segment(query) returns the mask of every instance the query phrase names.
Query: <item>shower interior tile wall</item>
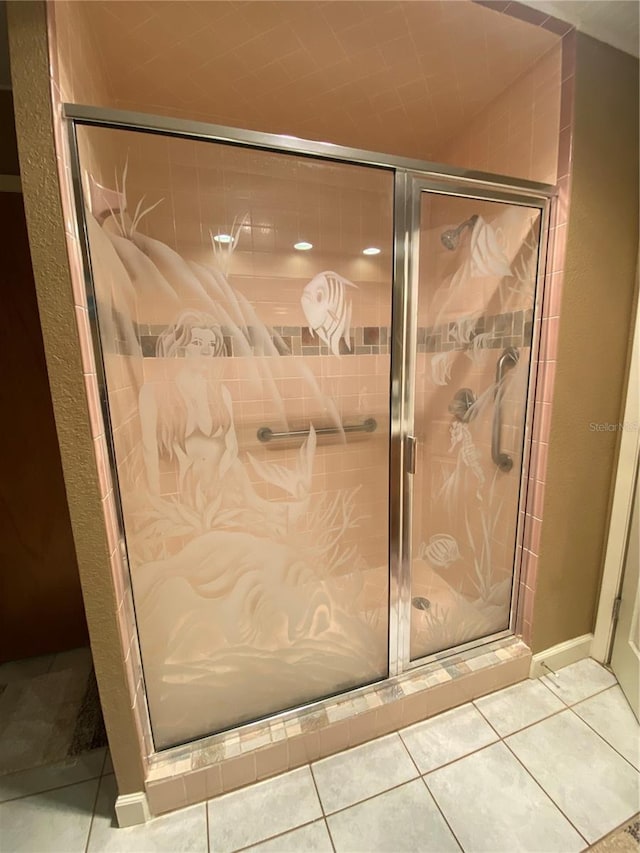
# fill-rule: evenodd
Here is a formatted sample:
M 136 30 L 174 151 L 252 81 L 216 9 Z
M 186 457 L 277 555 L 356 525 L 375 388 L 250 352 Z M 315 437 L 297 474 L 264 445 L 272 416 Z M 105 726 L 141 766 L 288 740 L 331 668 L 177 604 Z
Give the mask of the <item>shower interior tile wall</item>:
M 560 127 L 560 101 L 562 44 L 558 43 L 471 121 L 442 148 L 439 159 L 447 163 L 496 174 L 511 175 L 551 184 L 555 183 L 557 174 L 558 138 Z
M 149 112 L 316 139 L 437 161 L 461 128 L 466 127 L 521 76 L 548 54 L 566 28 L 533 27 L 517 19 L 516 3 L 503 15 L 474 3 L 429 2 L 425 4 L 393 2 L 364 3 L 290 4 L 284 7 L 277 3 L 230 7 L 224 2 L 147 5 L 98 2 L 82 5 L 57 0 L 56 16 L 68 20 L 62 29 L 66 74 L 85 101 L 103 106 Z M 499 149 L 523 147 L 505 122 L 496 121 L 492 140 Z M 534 179 L 527 151 L 523 159 L 514 175 Z M 548 148 L 556 141 L 549 136 L 535 140 Z M 271 40 L 277 40 L 280 49 L 274 56 Z M 545 128 L 536 120 L 536 131 L 544 136 Z M 478 151 L 478 159 L 486 159 L 486 151 Z

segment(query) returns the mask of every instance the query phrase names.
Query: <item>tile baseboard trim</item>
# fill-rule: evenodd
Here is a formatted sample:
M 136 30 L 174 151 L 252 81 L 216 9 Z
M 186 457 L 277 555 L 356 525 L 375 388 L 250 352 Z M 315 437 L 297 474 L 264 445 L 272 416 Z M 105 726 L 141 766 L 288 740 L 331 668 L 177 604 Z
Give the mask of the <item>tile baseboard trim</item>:
M 558 644 L 533 655 L 529 677 L 534 678 L 550 674 L 543 664 L 553 671 L 577 662 L 590 656 L 593 639 L 593 634 L 589 633 Z
M 147 797 L 144 792 L 136 792 L 132 794 L 120 795 L 116 798 L 115 811 L 119 828 L 129 827 L 146 823 L 151 817 Z

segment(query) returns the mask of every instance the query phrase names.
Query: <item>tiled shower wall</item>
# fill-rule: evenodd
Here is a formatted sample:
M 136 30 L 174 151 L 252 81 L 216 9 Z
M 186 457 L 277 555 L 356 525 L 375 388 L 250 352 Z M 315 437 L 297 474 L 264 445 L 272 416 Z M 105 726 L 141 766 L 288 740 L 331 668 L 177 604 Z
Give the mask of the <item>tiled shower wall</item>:
M 557 173 L 557 195 L 552 208 L 544 288 L 544 302 L 540 329 L 534 329 L 534 335 L 540 331 L 540 342 L 538 374 L 535 392 L 535 403 L 530 465 L 524 524 L 525 533 L 519 605 L 523 637 L 526 643 L 531 641 L 544 495 L 554 387 L 557 363 L 558 336 L 565 264 L 567 231 L 570 202 L 574 96 L 575 88 L 575 30 L 563 36 L 562 49 L 560 105 L 560 122 Z
M 439 158 L 444 162 L 490 173 L 522 177 L 534 182 L 556 183 L 558 147 L 558 134 L 561 121 L 566 121 L 567 116 L 561 116 L 560 80 L 562 59 L 562 42 L 546 54 L 526 73 L 512 84 L 441 150 Z
M 83 4 L 77 4 L 75 9 L 67 4 L 50 4 L 47 9 L 54 132 L 58 163 L 62 209 L 64 218 L 74 302 L 84 373 L 90 422 L 110 557 L 111 570 L 117 609 L 116 615 L 121 641 L 120 652 L 125 671 L 131 710 L 143 761 L 153 752 L 153 746 L 148 718 L 128 565 L 120 543 L 117 501 L 109 458 L 89 316 L 78 230 L 75 213 L 66 130 L 61 114 L 61 104 L 65 102 L 92 103 L 100 102 L 105 97 L 106 83 L 94 58 L 97 47 L 95 36 L 84 23 Z M 106 356 L 106 365 L 113 377 L 114 389 L 124 404 L 122 422 L 114 424 L 113 438 L 123 444 L 128 442 L 125 459 L 135 445 L 131 415 L 125 413 L 130 407 L 132 357 L 115 353 Z M 101 178 L 99 160 L 89 149 L 86 153 Z M 114 762 L 117 766 L 118 756 L 114 754 Z

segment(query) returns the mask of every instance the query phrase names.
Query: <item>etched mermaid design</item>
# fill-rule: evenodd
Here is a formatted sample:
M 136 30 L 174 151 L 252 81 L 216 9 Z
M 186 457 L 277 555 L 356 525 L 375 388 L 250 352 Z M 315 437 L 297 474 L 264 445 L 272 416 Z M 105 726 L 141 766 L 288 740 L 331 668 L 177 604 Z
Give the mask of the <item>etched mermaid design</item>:
M 221 479 L 233 461 L 236 444 L 229 391 L 220 381 L 220 370 L 216 368 L 217 360 L 224 355 L 224 341 L 220 327 L 212 317 L 193 311 L 184 313 L 159 337 L 156 355 L 161 358 L 184 358 L 183 366 L 175 376 L 174 384 L 157 387 L 157 383 L 145 383 L 139 392 L 139 408 L 145 465 L 150 490 L 160 495 L 160 473 L 159 458 L 162 453 L 177 460 L 179 468 L 179 485 L 182 489 L 189 471 L 208 490 L 216 479 Z

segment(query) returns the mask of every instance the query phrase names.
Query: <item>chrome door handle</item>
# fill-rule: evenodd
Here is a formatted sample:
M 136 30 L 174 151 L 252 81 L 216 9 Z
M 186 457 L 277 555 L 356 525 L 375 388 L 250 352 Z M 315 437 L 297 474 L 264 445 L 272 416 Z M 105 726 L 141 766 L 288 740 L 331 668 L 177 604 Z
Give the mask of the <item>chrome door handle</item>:
M 512 457 L 500 450 L 501 440 L 502 415 L 501 410 L 501 387 L 505 374 L 517 364 L 519 359 L 519 351 L 514 347 L 507 347 L 498 358 L 496 370 L 495 402 L 492 429 L 492 443 L 491 448 L 492 460 L 500 470 L 506 473 L 513 468 L 513 462 Z
M 415 474 L 416 456 L 416 448 L 417 440 L 415 436 L 407 435 L 405 439 L 405 471 L 410 474 Z

